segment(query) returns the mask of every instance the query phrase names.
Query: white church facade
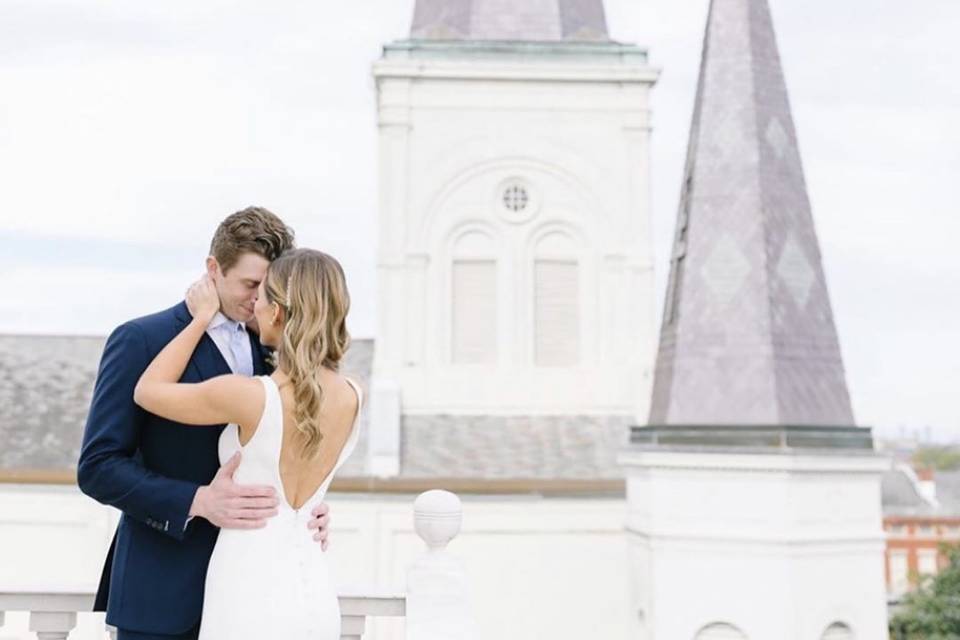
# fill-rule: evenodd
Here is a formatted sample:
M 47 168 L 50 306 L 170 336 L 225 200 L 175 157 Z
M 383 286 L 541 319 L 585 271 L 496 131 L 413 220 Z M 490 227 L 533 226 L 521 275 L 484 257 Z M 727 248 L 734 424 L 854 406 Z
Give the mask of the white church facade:
M 380 173 L 378 330 L 372 381 L 376 407 L 372 423 L 374 473 L 399 474 L 401 416 L 411 416 L 405 427 L 416 429 L 415 416 L 455 416 L 646 415 L 649 396 L 655 309 L 649 202 L 649 92 L 657 77 L 642 49 L 605 40 L 605 27 L 567 38 L 545 16 L 528 31 L 503 18 L 514 31 L 506 34 L 474 15 L 470 32 L 454 33 L 448 16 L 427 3 L 417 3 L 413 39 L 389 44 L 374 68 L 378 93 Z M 492 11 L 498 3 L 475 2 L 473 12 Z

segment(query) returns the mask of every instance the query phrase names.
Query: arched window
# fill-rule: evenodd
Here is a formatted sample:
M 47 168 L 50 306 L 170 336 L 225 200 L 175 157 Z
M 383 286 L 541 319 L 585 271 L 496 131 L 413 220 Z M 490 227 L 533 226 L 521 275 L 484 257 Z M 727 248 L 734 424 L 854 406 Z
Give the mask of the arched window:
M 727 623 L 717 622 L 708 625 L 704 627 L 695 635 L 694 640 L 747 640 L 747 636 L 736 627 Z
M 497 263 L 495 245 L 492 237 L 483 231 L 468 231 L 457 238 L 453 246 L 451 270 L 451 334 L 451 361 L 456 364 L 487 364 L 496 362 L 498 337 L 497 326 L 498 306 L 497 283 Z
M 539 239 L 534 248 L 533 287 L 534 361 L 537 366 L 575 366 L 580 361 L 580 308 L 579 265 L 575 243 L 566 233 L 555 231 L 547 234 Z
M 821 640 L 854 640 L 854 636 L 851 628 L 846 624 L 842 622 L 834 622 L 828 626 L 821 636 Z

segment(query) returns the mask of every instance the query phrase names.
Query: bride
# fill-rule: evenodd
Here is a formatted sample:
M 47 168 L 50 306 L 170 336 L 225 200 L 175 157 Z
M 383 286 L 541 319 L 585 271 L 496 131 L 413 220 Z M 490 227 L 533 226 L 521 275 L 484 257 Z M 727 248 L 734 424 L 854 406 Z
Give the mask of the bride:
M 312 507 L 322 501 L 333 477 L 357 443 L 361 393 L 357 385 L 337 372 L 350 340 L 344 321 L 350 304 L 342 267 L 329 255 L 308 248 L 287 251 L 271 264 L 260 287 L 254 310 L 262 344 L 275 348 L 276 370 L 272 375 L 252 378 L 228 374 L 197 384 L 178 383 L 196 346 L 219 308 L 217 293 L 208 277 L 192 285 L 186 298 L 194 320 L 159 353 L 140 378 L 135 391 L 135 402 L 146 410 L 171 420 L 199 426 L 229 423 L 219 438 L 220 463 L 241 456 L 235 477 L 236 482 L 272 485 L 281 497 L 277 512 L 261 528 L 248 530 L 225 529 L 220 532 L 206 576 L 200 638 L 209 640 L 279 638 L 337 640 L 340 636 L 340 612 L 325 553 L 302 532 Z

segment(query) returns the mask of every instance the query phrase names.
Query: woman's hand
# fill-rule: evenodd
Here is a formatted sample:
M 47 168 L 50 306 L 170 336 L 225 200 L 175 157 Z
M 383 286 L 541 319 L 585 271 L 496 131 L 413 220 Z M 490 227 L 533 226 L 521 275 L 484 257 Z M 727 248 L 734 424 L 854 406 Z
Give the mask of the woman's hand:
M 186 301 L 189 311 L 194 318 L 208 324 L 219 310 L 220 304 L 218 295 L 214 284 L 209 275 L 206 274 L 191 285 L 186 294 Z

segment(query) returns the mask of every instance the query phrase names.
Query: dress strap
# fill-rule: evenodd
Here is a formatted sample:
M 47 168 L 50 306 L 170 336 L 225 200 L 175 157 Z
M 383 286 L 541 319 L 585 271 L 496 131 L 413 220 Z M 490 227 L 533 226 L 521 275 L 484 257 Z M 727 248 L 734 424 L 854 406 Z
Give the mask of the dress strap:
M 363 406 L 363 396 L 361 388 L 351 378 L 344 378 L 353 389 L 357 395 L 358 404 L 356 413 L 353 421 L 351 425 L 351 431 L 343 447 L 333 468 L 324 482 L 322 491 L 325 493 L 326 489 L 332 481 L 337 472 L 354 450 L 358 441 L 360 417 Z
M 254 435 L 248 443 L 248 446 L 259 440 L 258 448 L 264 450 L 267 455 L 279 458 L 283 435 L 283 424 L 282 405 L 279 388 L 276 383 L 270 375 L 257 376 L 264 387 L 265 397 L 263 413 Z

